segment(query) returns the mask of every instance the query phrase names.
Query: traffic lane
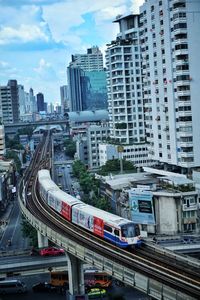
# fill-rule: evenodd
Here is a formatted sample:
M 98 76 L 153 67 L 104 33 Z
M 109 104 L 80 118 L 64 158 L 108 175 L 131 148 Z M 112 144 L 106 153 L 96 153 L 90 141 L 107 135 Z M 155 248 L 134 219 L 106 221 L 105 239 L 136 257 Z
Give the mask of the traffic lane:
M 11 249 L 12 249 L 11 244 L 12 246 L 12 240 L 18 224 L 19 220 L 19 209 L 17 201 L 16 200 L 13 204 L 12 210 L 11 211 L 8 217 L 7 221 L 7 225 L 3 234 L 1 241 L 1 248 L 7 249 L 8 247 Z M 11 242 L 8 242 L 9 241 Z
M 64 299 L 66 300 L 66 295 L 60 294 L 57 292 L 33 292 L 32 290 L 32 286 L 38 283 L 43 282 L 50 282 L 50 272 L 46 272 L 42 273 L 39 273 L 26 276 L 18 276 L 12 279 L 18 279 L 24 282 L 27 286 L 28 291 L 26 294 L 22 294 L 18 295 L 19 294 L 0 296 L 0 300 L 9 300 L 22 299 L 35 300 L 37 297 L 37 300 L 42 300 L 46 299 L 51 300 L 55 300 L 59 299 L 60 300 Z M 127 286 L 119 286 L 113 279 L 113 283 L 112 287 L 107 290 L 107 296 L 103 298 L 106 300 L 112 299 L 113 296 L 121 296 L 125 297 L 122 299 L 127 300 L 150 300 L 150 297 L 149 297 L 140 291 L 131 287 Z

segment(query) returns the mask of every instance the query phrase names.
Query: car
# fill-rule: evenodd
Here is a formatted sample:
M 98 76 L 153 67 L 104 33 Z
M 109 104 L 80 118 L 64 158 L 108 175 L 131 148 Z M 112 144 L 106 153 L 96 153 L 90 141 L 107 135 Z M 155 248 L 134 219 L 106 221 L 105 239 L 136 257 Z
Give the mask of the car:
M 53 247 L 49 247 L 47 248 L 41 249 L 40 252 L 39 252 L 41 256 L 55 256 L 64 255 L 65 253 L 64 249 L 60 248 Z
M 71 166 L 69 165 L 67 165 L 67 168 L 71 168 Z
M 52 286 L 50 283 L 44 282 L 41 282 L 34 284 L 32 287 L 33 292 L 56 292 L 56 287 Z
M 87 294 L 88 294 L 88 298 L 90 299 L 101 298 L 101 299 L 106 296 L 106 290 L 104 289 L 97 288 L 93 288 L 89 290 Z

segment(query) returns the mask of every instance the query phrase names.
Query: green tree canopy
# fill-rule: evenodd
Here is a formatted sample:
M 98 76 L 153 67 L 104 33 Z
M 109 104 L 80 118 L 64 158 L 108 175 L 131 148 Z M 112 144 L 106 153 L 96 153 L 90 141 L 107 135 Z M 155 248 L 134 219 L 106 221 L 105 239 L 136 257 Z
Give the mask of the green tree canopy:
M 104 166 L 102 166 L 98 173 L 98 174 L 102 175 L 106 175 L 110 173 L 111 172 L 120 172 L 120 160 L 118 159 L 111 159 L 113 160 L 108 160 Z M 128 161 L 124 159 L 122 160 L 123 166 L 123 170 L 126 171 L 131 171 L 135 172 L 136 170 L 132 162 Z
M 73 158 L 75 153 L 76 153 L 76 143 L 71 139 L 66 139 L 65 141 L 64 139 L 64 143 L 65 151 L 66 155 L 67 155 Z
M 9 152 L 8 150 L 5 156 L 7 159 L 14 159 L 15 164 L 17 172 L 20 172 L 21 167 L 21 163 L 17 153 L 15 151 L 11 150 Z

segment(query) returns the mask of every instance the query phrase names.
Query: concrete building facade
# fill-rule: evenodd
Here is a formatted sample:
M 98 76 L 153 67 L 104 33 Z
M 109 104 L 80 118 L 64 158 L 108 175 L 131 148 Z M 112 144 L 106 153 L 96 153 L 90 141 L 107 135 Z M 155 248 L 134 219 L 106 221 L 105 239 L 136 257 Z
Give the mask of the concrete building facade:
M 153 160 L 186 168 L 196 167 L 200 165 L 200 137 L 199 133 L 200 121 L 199 91 L 198 84 L 200 80 L 200 75 L 199 71 L 200 65 L 199 55 L 200 35 L 200 20 L 199 16 L 200 6 L 200 1 L 192 1 L 180 0 L 164 1 L 148 0 L 140 7 L 140 18 L 141 28 L 140 32 L 144 89 L 144 99 L 146 131 L 147 140 L 149 143 L 149 152 Z

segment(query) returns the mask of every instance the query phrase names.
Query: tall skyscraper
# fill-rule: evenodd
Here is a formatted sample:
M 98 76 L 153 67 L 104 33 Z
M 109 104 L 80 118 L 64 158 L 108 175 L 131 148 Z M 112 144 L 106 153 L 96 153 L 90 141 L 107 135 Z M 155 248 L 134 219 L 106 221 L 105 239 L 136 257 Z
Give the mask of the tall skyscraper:
M 175 165 L 184 168 L 188 168 L 200 166 L 200 136 L 199 132 L 200 124 L 199 86 L 200 78 L 200 61 L 199 57 L 200 37 L 200 1 L 175 0 L 167 1 L 147 0 L 140 9 L 140 31 L 142 58 L 142 64 L 144 83 L 144 100 L 145 112 L 146 134 L 152 159 L 171 165 Z
M 69 65 L 67 69 L 67 74 L 69 91 L 70 111 L 77 111 L 88 110 L 103 109 L 107 108 L 107 99 L 106 80 L 106 76 L 105 71 L 103 67 L 103 56 L 101 52 L 98 47 L 93 47 L 87 50 L 87 54 L 78 54 L 72 55 L 72 60 Z
M 26 113 L 26 94 L 25 96 L 24 86 L 22 85 L 18 85 L 18 91 L 19 99 L 19 103 L 20 117 Z
M 37 100 L 37 110 L 38 112 L 43 111 L 45 110 L 44 101 L 44 95 L 42 93 L 38 93 L 36 96 Z
M 34 92 L 32 88 L 31 87 L 29 91 L 30 103 L 30 112 L 34 113 L 37 112 L 37 106 L 36 99 L 34 95 Z
M 61 112 L 63 116 L 66 112 L 67 112 L 69 108 L 68 91 L 68 86 L 66 85 L 62 86 L 60 88 L 61 107 Z

